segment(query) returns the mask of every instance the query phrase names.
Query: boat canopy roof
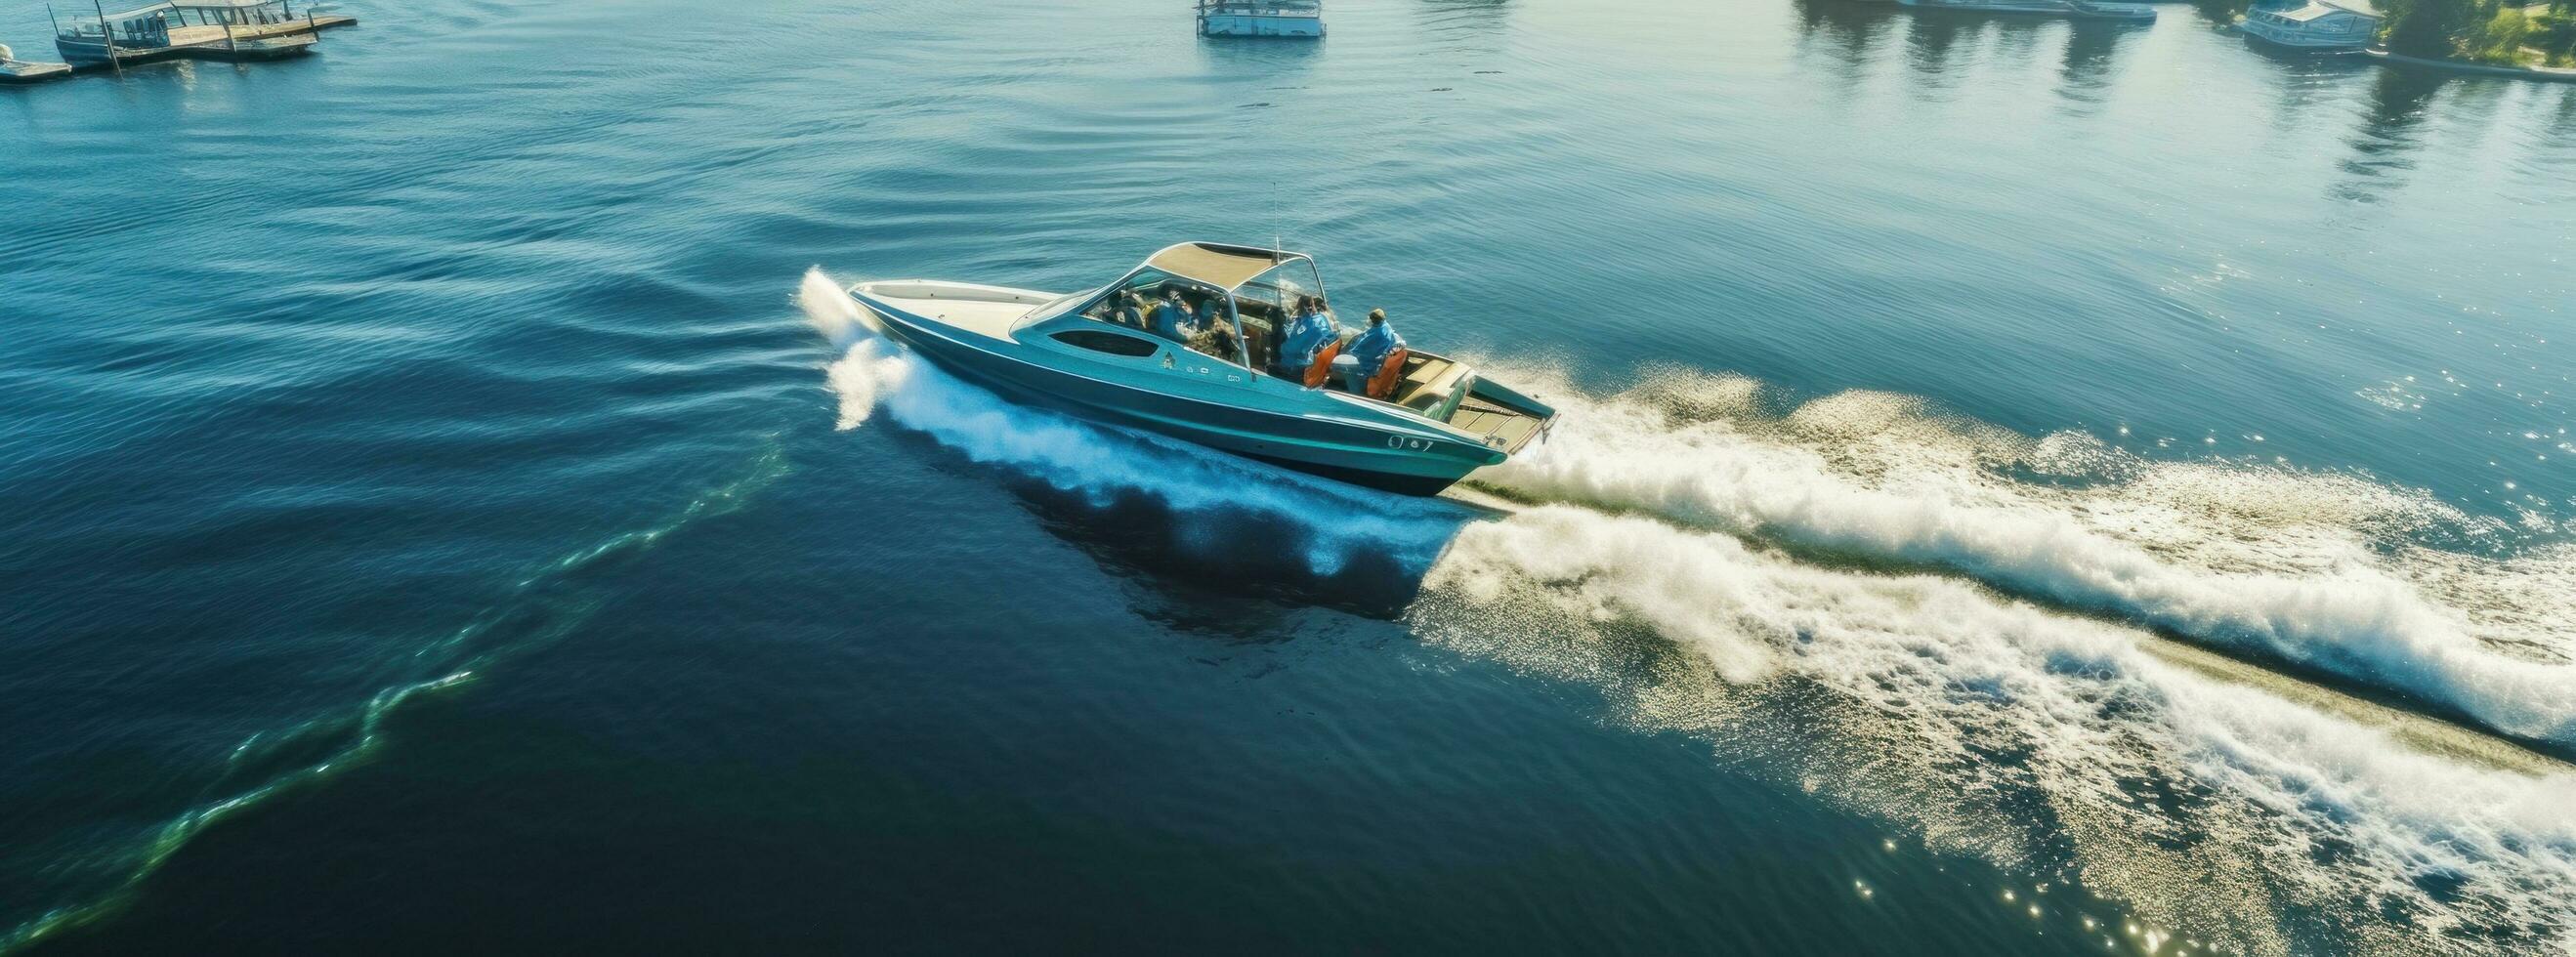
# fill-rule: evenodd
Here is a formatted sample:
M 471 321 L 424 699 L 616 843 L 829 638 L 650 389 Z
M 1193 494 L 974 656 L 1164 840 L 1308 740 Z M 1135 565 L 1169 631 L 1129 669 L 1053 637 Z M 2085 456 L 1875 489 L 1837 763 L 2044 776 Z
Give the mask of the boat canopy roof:
M 1154 254 L 1143 265 L 1174 275 L 1202 282 L 1232 292 L 1249 280 L 1286 262 L 1311 258 L 1300 253 L 1205 242 L 1189 242 L 1168 247 Z
M 278 6 L 282 0 L 166 0 L 118 12 L 108 13 L 104 19 L 111 21 L 120 21 L 167 10 L 228 10 Z

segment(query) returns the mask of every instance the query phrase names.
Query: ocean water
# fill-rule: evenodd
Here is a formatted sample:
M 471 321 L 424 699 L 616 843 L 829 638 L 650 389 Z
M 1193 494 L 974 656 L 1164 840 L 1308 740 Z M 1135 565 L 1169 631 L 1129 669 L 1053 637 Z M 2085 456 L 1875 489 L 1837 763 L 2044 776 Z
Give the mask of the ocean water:
M 1927 15 L 1836 0 L 1335 2 L 1322 43 L 1200 41 L 1178 2 L 522 3 L 345 4 L 363 22 L 291 64 L 167 64 L 0 95 L 0 953 L 1115 952 L 2518 954 L 2576 952 L 2576 358 L 2576 89 L 2264 55 L 2178 4 L 2144 29 Z M 864 334 L 838 284 L 914 275 L 1073 290 L 1187 237 L 1312 250 L 1343 312 L 1383 306 L 1416 345 L 1467 355 L 1567 411 L 1550 440 L 1477 482 L 1510 512 L 1368 493 L 1010 407 Z M 42 9 L 0 9 L 0 42 L 43 51 Z

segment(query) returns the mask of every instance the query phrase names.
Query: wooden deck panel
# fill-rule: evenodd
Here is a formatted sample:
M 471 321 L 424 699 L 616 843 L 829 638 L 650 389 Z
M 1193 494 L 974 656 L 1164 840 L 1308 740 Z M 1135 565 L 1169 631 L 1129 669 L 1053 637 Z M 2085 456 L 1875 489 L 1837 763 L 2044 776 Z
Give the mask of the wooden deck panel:
M 0 85 L 11 84 L 30 84 L 65 78 L 72 74 L 72 68 L 67 64 L 46 62 L 14 61 L 8 69 L 0 70 Z
M 123 65 L 136 65 L 177 58 L 228 59 L 268 59 L 289 52 L 272 48 L 236 52 L 226 47 L 224 26 L 176 26 L 169 30 L 170 46 L 138 50 L 119 45 L 117 58 Z M 318 31 L 357 24 L 357 17 L 341 14 L 323 14 L 279 23 L 239 25 L 230 28 L 235 46 L 246 41 L 280 38 L 301 34 L 319 35 Z M 111 69 L 108 64 L 101 63 L 75 68 L 83 72 Z

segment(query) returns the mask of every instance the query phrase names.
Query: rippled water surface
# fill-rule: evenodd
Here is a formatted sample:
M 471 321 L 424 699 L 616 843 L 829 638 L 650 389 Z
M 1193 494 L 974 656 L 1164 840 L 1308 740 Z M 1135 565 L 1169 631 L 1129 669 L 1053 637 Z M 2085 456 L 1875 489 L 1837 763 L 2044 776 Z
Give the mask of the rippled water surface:
M 2576 89 L 2265 56 L 2179 4 L 2146 29 L 1930 16 L 1835 0 L 1335 2 L 1323 43 L 1200 41 L 1180 2 L 494 3 L 347 4 L 363 22 L 290 64 L 172 64 L 0 95 L 0 952 L 1082 951 L 2521 954 L 2576 948 L 2576 466 L 2569 405 L 2576 324 Z M 915 275 L 1073 290 L 1185 237 L 1311 249 L 1344 312 L 1384 306 L 1416 344 L 1467 355 L 1567 410 L 1548 444 L 1478 479 L 1512 514 L 1365 493 L 1009 407 L 863 334 L 834 283 Z M 42 51 L 42 9 L 0 10 L 0 42 Z

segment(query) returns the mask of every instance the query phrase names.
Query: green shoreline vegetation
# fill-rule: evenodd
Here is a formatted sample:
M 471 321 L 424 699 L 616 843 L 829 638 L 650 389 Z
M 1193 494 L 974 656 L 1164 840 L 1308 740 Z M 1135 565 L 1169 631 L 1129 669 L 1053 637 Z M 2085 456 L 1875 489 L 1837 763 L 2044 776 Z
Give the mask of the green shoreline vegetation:
M 2391 0 L 2383 40 L 2390 52 L 2419 58 L 2457 60 L 2485 65 L 2513 67 L 2576 67 L 2576 0 L 2554 0 L 2550 3 L 2526 5 L 2509 0 Z
M 2423 59 L 2454 61 L 2488 66 L 2576 68 L 2576 0 L 2554 0 L 2544 3 L 2525 3 L 2514 0 L 2374 0 L 2385 17 L 2377 44 L 2391 53 Z M 2248 9 L 2249 0 L 2198 0 L 2194 6 L 2220 23 L 2234 22 Z

